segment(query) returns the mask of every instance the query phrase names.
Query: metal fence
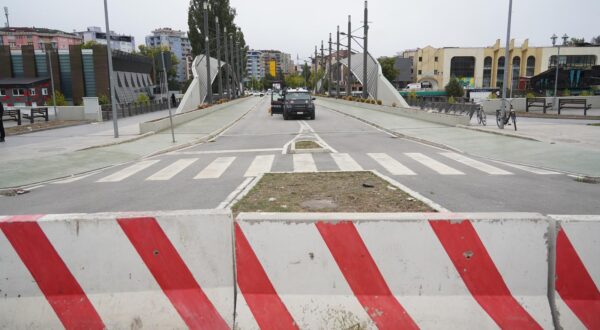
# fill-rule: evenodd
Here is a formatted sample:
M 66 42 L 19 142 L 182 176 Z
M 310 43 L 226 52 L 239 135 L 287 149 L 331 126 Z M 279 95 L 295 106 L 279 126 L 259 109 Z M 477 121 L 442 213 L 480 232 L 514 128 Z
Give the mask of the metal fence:
M 407 103 L 412 107 L 417 107 L 423 110 L 430 110 L 442 113 L 457 114 L 462 115 L 466 115 L 470 117 L 480 108 L 480 105 L 473 103 L 454 103 L 431 101 L 423 99 L 407 99 Z
M 168 109 L 169 105 L 168 100 L 156 100 L 143 103 L 125 103 L 117 105 L 117 113 L 119 117 L 129 117 L 152 112 Z M 112 109 L 110 104 L 101 106 L 102 116 L 103 120 L 112 120 Z

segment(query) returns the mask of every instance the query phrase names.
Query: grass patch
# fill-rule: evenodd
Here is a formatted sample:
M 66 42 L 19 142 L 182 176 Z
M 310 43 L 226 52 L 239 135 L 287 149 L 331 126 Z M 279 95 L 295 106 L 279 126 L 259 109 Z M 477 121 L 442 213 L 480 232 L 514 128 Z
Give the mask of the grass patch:
M 23 134 L 50 129 L 60 128 L 72 126 L 79 125 L 87 123 L 86 121 L 75 121 L 63 120 L 41 121 L 30 124 L 28 119 L 22 119 L 22 125 L 18 126 L 6 127 L 5 130 L 7 135 L 18 135 Z
M 322 147 L 317 143 L 313 141 L 296 141 L 295 144 L 295 148 L 298 149 L 321 149 Z
M 588 123 L 590 124 L 586 124 L 589 126 L 600 126 L 600 123 Z
M 231 208 L 236 216 L 239 212 L 436 212 L 435 210 L 379 177 L 370 172 L 321 172 L 317 173 L 271 173 L 265 174 L 252 190 Z

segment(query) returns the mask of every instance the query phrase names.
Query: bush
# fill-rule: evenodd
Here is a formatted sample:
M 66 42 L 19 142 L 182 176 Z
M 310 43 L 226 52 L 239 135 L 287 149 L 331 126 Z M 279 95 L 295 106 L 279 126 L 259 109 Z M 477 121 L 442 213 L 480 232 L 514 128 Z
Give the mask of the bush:
M 57 90 L 55 93 L 56 101 L 54 101 L 54 96 L 49 100 L 48 101 L 48 105 L 51 106 L 66 106 L 67 104 L 67 103 L 64 96 L 61 92 Z
M 449 82 L 445 87 L 446 94 L 450 97 L 462 97 L 464 94 L 464 90 L 462 86 L 456 77 L 452 77 Z
M 417 99 L 417 95 L 416 91 L 410 91 L 408 94 L 408 98 L 412 100 L 416 100 Z
M 382 105 L 382 101 L 380 100 L 378 100 L 376 101 L 378 105 Z
M 497 96 L 495 92 L 493 92 L 489 94 L 488 99 L 497 99 Z
M 392 107 L 397 107 L 397 105 L 394 101 L 394 103 L 392 103 Z
M 456 102 L 455 98 L 452 96 L 451 95 L 448 99 L 448 103 L 453 104 L 457 103 Z
M 110 104 L 110 100 L 109 99 L 106 95 L 102 94 L 103 95 L 98 96 L 98 100 L 100 105 L 106 105 Z
M 529 92 L 526 94 L 526 98 L 535 98 L 535 94 L 531 92 Z
M 139 94 L 137 98 L 135 103 L 139 104 L 143 104 L 145 105 L 149 104 L 150 100 L 147 94 L 143 93 L 141 94 Z
M 583 90 L 580 94 L 580 96 L 590 96 L 592 95 L 590 91 L 586 90 Z
M 571 96 L 570 90 L 569 89 L 565 89 L 562 94 L 562 96 Z

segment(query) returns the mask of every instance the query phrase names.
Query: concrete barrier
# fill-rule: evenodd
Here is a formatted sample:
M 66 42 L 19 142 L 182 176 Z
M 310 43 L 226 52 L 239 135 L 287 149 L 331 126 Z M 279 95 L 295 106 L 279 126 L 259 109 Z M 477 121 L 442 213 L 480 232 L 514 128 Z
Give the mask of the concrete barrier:
M 553 328 L 553 321 L 547 296 L 548 288 L 547 240 L 549 229 L 548 219 L 533 213 L 459 214 L 432 213 L 428 214 L 295 214 L 243 213 L 238 216 L 235 226 L 237 286 L 236 326 L 240 328 L 425 328 L 429 329 L 536 328 Z
M 205 109 L 201 109 L 177 114 L 173 114 L 173 125 L 175 126 L 186 123 L 192 120 L 208 115 L 224 108 L 228 106 L 234 105 L 243 101 L 247 98 L 241 98 L 225 103 L 211 106 Z M 146 122 L 139 123 L 140 134 L 143 134 L 151 132 L 158 132 L 170 128 L 170 120 L 168 116 L 166 117 L 157 119 Z
M 123 213 L 18 216 L 0 217 L 0 328 L 13 329 L 37 328 L 42 329 L 71 328 L 92 329 L 128 329 L 153 328 L 162 329 L 189 328 L 224 329 L 233 327 L 234 296 L 233 279 L 232 221 L 230 213 L 223 211 L 178 211 L 172 212 Z
M 325 98 L 319 97 L 320 102 L 350 106 L 372 110 L 383 112 L 395 115 L 402 116 L 450 126 L 463 125 L 469 125 L 470 120 L 468 116 L 462 115 L 456 115 L 418 109 L 398 107 L 393 107 L 382 105 L 375 105 L 342 100 L 341 99 Z
M 600 329 L 600 216 L 566 215 L 550 215 L 552 219 L 556 220 L 556 234 L 555 257 L 551 263 L 555 263 L 554 274 L 554 281 L 555 289 L 553 307 L 555 308 L 556 322 L 559 327 L 565 329 Z

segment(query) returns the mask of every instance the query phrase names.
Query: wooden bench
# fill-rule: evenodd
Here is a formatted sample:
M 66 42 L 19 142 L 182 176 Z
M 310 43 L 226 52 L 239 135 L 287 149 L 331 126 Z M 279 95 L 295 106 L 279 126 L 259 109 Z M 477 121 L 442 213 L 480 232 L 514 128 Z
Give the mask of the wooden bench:
M 552 107 L 552 103 L 547 103 L 545 98 L 526 98 L 526 112 L 529 112 L 529 108 L 539 107 L 543 108 L 543 113 L 546 113 L 546 109 Z
M 586 99 L 566 99 L 562 98 L 564 99 L 559 99 L 558 113 L 560 116 L 561 110 L 562 109 L 583 109 L 584 111 L 584 116 L 588 115 L 587 114 L 587 110 L 591 108 L 591 105 L 588 105 Z
M 30 120 L 30 124 L 34 122 L 34 118 L 44 118 L 46 122 L 47 121 L 49 120 L 48 113 L 48 108 L 46 107 L 41 107 L 37 108 L 32 108 L 29 110 L 30 114 L 23 114 L 23 117 Z
M 21 110 L 19 109 L 5 109 L 4 112 L 3 117 L 7 116 L 11 118 L 7 120 L 15 120 L 20 127 L 21 123 Z M 4 120 L 2 117 L 1 120 Z

